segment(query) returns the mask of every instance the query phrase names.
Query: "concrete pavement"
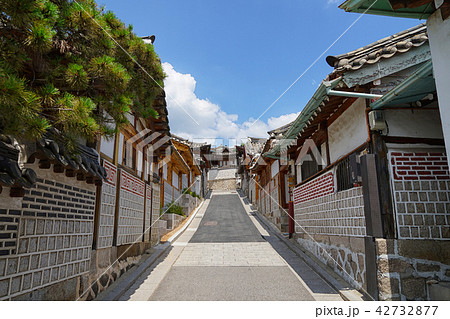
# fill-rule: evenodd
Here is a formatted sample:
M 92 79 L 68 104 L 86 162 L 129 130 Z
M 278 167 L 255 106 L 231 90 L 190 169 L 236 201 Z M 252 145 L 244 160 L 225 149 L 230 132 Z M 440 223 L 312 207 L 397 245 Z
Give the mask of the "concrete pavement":
M 289 249 L 271 231 L 260 224 L 236 192 L 214 192 L 209 200 L 207 200 L 184 233 L 172 245 L 171 249 L 160 257 L 150 268 L 145 271 L 119 300 L 323 300 L 342 300 L 338 293 L 332 288 L 303 261 L 299 256 Z

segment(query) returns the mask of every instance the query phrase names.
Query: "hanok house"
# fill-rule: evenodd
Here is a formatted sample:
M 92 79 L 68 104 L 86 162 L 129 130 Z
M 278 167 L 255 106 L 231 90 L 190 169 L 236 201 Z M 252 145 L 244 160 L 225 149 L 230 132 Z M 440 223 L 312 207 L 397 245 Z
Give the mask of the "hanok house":
M 0 212 L 0 300 L 89 300 L 93 298 L 139 261 L 144 251 L 159 241 L 158 229 L 150 226 L 159 218 L 160 204 L 160 187 L 157 163 L 163 156 L 169 130 L 164 92 L 154 102 L 154 107 L 161 116 L 157 119 L 144 119 L 129 115 L 130 124 L 122 129 L 112 141 L 103 139 L 97 143 L 96 150 L 80 143 L 77 156 L 68 155 L 57 131 L 52 131 L 42 140 L 37 143 L 21 143 L 6 137 L 2 137 L 0 156 L 1 207 Z M 156 149 L 148 152 L 151 147 Z
M 320 86 L 298 117 L 275 148 L 263 155 L 267 157 L 290 157 L 290 175 L 295 176 L 297 184 L 293 190 L 295 225 L 295 233 L 298 243 L 350 283 L 376 299 L 383 300 L 436 300 L 444 297 L 450 280 L 450 177 L 437 100 L 426 27 L 420 25 L 346 54 L 327 57 L 327 62 L 335 69 Z M 296 145 L 290 144 L 293 138 Z
M 98 153 L 93 149 L 80 144 L 77 156 L 71 156 L 65 151 L 58 132 L 54 130 L 46 134 L 45 138 L 36 143 L 20 143 L 14 139 L 6 136 L 1 136 L 0 151 L 0 300 L 76 299 L 80 286 L 80 278 L 90 271 L 92 256 L 92 246 L 96 214 L 96 191 L 106 176 L 106 171 L 100 165 Z
M 226 146 L 221 145 L 211 149 L 211 153 L 207 155 L 210 162 L 212 168 L 232 168 L 236 167 L 237 163 L 236 162 L 236 153 L 235 148 L 230 148 Z
M 256 206 L 258 198 L 257 185 L 255 180 L 256 178 L 256 174 L 252 172 L 251 168 L 255 165 L 260 156 L 265 144 L 268 139 L 260 138 L 248 137 L 246 142 L 243 148 L 242 154 L 238 163 L 239 166 L 238 173 L 240 175 L 241 183 L 241 188 L 243 192 L 248 198 L 252 204 Z
M 265 216 L 283 232 L 287 232 L 289 225 L 289 216 L 287 212 L 289 203 L 288 172 L 288 166 L 277 158 L 269 157 L 260 157 L 251 168 L 251 173 L 255 175 L 254 179 L 257 195 L 256 205 L 261 213 Z M 269 132 L 268 133 L 270 137 L 266 142 L 261 153 L 267 153 L 271 151 L 277 146 L 291 126 L 292 122 Z
M 172 134 L 172 142 L 177 150 L 180 154 L 189 168 L 189 174 L 182 174 L 179 179 L 181 182 L 181 191 L 187 188 L 195 192 L 200 195 L 201 194 L 202 176 L 202 171 L 199 163 L 195 157 L 193 148 L 192 147 L 192 143 L 187 140 Z

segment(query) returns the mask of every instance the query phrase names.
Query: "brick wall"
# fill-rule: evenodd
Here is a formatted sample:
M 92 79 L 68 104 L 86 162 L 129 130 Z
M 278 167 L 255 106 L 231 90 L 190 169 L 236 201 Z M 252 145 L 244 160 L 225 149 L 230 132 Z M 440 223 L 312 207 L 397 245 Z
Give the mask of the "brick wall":
M 97 248 L 103 248 L 112 247 L 113 243 L 114 229 L 114 219 L 116 202 L 117 180 L 117 167 L 105 160 L 103 160 L 103 165 L 107 172 L 107 180 L 102 184 L 101 201 L 100 212 L 98 229 Z
M 430 238 L 438 240 L 450 239 L 450 178 L 449 169 L 447 163 L 447 158 L 444 153 L 412 152 L 389 152 L 390 160 L 392 167 L 391 173 L 399 238 L 405 239 L 409 238 L 426 239 Z
M 1 221 L 0 230 L 0 256 L 5 256 L 17 253 L 16 252 L 17 244 L 17 235 L 18 231 L 19 219 L 21 212 L 20 210 L 10 209 L 0 209 L 0 223 Z
M 306 201 L 302 202 L 294 202 L 294 215 L 296 223 L 296 232 L 300 233 L 321 234 L 335 235 L 356 236 L 366 236 L 366 229 L 364 213 L 364 209 L 363 192 L 362 187 L 356 187 L 351 189 L 327 195 Z
M 322 262 L 326 264 L 354 287 L 358 289 L 362 287 L 366 289 L 366 277 L 364 236 L 366 236 L 366 230 L 363 195 L 362 187 L 356 187 L 335 193 L 334 175 L 331 170 L 305 184 L 294 189 L 294 207 L 295 229 L 299 244 L 311 253 Z
M 306 201 L 323 196 L 329 194 L 334 193 L 335 190 L 333 172 L 329 171 L 314 179 L 302 185 L 295 188 L 293 194 L 294 200 L 294 204 L 297 203 Z
M 144 210 L 145 183 L 123 170 L 119 170 L 120 178 L 119 210 L 117 238 L 117 245 L 131 244 L 137 241 L 140 241 L 143 234 Z
M 93 232 L 95 197 L 95 186 L 66 177 L 62 174 L 56 174 L 49 170 L 41 170 L 35 165 L 29 165 L 38 173 L 39 179 L 35 186 L 27 191 L 22 201 L 22 208 L 1 210 L 2 225 L 11 225 L 18 226 L 17 231 L 10 228 L 9 233 L 11 238 L 17 237 L 17 249 L 10 249 L 8 255 L 0 256 L 0 300 L 4 300 L 87 273 L 89 269 L 93 236 Z M 5 243 L 10 241 L 3 238 Z M 3 207 L 9 203 L 4 203 Z

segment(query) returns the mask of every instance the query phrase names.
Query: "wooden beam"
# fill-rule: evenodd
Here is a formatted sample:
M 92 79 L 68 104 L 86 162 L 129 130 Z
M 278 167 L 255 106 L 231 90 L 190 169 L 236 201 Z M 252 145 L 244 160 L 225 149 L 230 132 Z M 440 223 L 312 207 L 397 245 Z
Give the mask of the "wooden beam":
M 422 144 L 435 145 L 444 146 L 444 139 L 428 138 L 420 138 L 408 137 L 388 136 L 384 136 L 382 137 L 385 143 L 392 143 L 413 144 Z
M 450 16 L 450 2 L 446 1 L 440 6 L 442 7 L 438 8 L 441 10 L 441 14 L 442 18 L 444 21 L 448 19 Z

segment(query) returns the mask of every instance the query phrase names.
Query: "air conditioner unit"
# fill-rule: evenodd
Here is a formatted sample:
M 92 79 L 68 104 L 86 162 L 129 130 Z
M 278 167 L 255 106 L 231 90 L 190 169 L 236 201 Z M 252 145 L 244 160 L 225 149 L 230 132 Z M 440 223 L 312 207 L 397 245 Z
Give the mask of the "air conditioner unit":
M 379 131 L 386 129 L 386 122 L 385 120 L 383 111 L 374 110 L 374 111 L 369 112 L 368 116 L 369 120 L 369 125 L 371 130 L 381 130 Z

